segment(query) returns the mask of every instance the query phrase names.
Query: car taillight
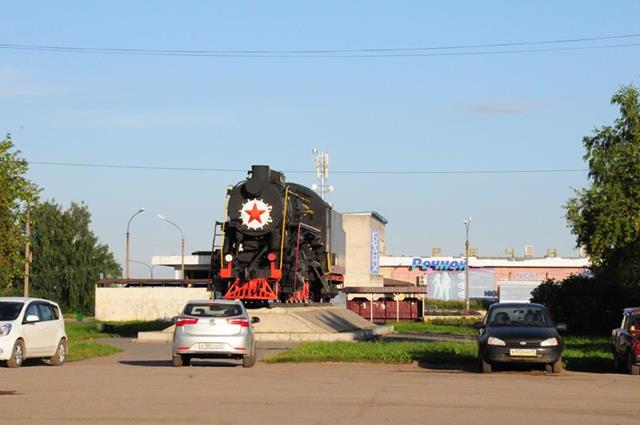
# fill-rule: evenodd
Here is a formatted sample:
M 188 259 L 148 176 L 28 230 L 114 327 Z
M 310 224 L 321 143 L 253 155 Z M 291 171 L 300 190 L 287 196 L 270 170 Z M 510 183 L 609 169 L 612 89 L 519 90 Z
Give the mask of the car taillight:
M 193 325 L 198 323 L 198 319 L 196 318 L 179 318 L 176 322 L 176 327 L 181 327 L 187 325 Z
M 249 327 L 250 322 L 246 319 L 227 319 L 227 323 L 233 325 L 239 325 L 242 327 Z
M 632 348 L 633 353 L 636 355 L 640 355 L 640 339 L 636 339 L 633 343 Z

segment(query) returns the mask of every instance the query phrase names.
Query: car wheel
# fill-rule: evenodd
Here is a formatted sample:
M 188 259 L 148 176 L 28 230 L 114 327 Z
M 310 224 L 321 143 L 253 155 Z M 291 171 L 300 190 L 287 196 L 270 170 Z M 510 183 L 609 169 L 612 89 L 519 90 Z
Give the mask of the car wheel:
M 613 368 L 615 372 L 619 372 L 622 368 L 621 367 L 621 363 L 619 357 L 618 357 L 616 352 L 614 350 L 613 357 Z
M 551 364 L 546 365 L 546 371 L 552 373 L 557 374 L 562 372 L 563 370 L 563 365 L 562 360 L 560 357 L 557 361 Z
M 173 355 L 172 360 L 172 365 L 175 367 L 182 367 L 183 365 L 183 357 L 180 355 Z
M 49 364 L 55 366 L 61 366 L 64 364 L 68 352 L 66 339 L 62 338 L 59 343 L 56 350 L 55 355 L 48 359 Z
M 255 349 L 255 345 L 252 350 L 251 354 L 244 356 L 242 360 L 243 364 L 243 367 L 248 368 L 253 367 L 255 364 L 256 360 Z
M 640 365 L 634 364 L 633 361 L 633 355 L 630 353 L 628 357 L 628 370 L 631 375 L 640 375 Z
M 21 366 L 25 358 L 25 353 L 24 344 L 22 340 L 17 340 L 13 348 L 11 356 L 7 362 L 7 367 L 12 368 L 17 368 Z
M 484 360 L 483 358 L 480 358 L 481 369 L 482 373 L 491 373 L 492 371 L 492 365 Z

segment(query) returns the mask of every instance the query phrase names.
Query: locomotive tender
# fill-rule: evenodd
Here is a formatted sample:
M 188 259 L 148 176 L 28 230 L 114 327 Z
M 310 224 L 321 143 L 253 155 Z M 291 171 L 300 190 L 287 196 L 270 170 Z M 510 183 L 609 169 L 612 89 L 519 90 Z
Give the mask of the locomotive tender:
M 344 280 L 346 243 L 341 214 L 337 212 L 316 193 L 305 186 L 287 182 L 283 174 L 264 165 L 253 165 L 248 178 L 228 190 L 224 221 L 218 224 L 221 233 L 214 232 L 214 245 L 210 271 L 214 291 L 224 294 L 224 299 L 239 299 L 249 304 L 263 304 L 269 302 L 325 302 L 336 295 Z M 216 237 L 221 237 L 221 242 L 216 246 Z

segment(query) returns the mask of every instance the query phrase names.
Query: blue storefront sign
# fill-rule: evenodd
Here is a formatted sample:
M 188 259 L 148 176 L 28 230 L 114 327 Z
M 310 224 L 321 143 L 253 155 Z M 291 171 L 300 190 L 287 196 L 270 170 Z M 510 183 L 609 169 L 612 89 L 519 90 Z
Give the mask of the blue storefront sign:
M 430 260 L 419 258 L 414 258 L 410 267 L 410 271 L 411 270 L 419 269 L 424 271 L 431 270 L 456 271 L 465 270 L 467 266 L 466 260 L 462 260 L 460 261 L 456 260 L 434 259 Z
M 371 231 L 371 265 L 370 269 L 371 273 L 376 275 L 379 274 L 379 266 L 380 268 L 379 261 L 379 235 L 377 231 Z

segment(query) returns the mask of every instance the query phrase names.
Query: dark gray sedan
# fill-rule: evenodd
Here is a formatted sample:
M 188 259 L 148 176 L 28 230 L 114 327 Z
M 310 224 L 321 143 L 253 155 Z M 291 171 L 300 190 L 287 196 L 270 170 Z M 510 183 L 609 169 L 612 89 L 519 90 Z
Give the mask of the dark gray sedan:
M 564 342 L 557 330 L 566 330 L 566 325 L 562 324 L 554 325 L 547 310 L 543 305 L 530 303 L 497 303 L 490 306 L 484 321 L 475 325 L 481 331 L 478 340 L 478 352 L 480 364 L 483 372 L 488 373 L 492 371 L 492 366 L 501 363 L 519 363 L 544 364 L 548 372 L 558 373 L 562 372 L 562 352 L 564 348 Z

